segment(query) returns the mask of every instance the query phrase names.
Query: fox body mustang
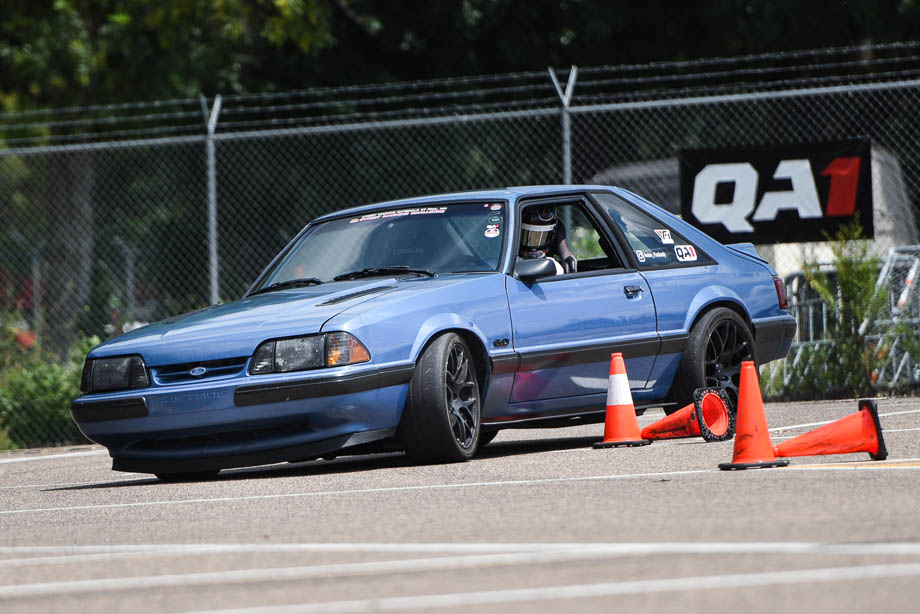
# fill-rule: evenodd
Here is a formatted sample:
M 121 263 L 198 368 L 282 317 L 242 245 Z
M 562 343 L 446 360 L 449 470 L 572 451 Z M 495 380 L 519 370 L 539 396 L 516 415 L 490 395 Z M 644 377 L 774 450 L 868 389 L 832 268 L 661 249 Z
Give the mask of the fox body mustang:
M 742 360 L 766 362 L 786 355 L 795 332 L 781 281 L 750 244 L 723 245 L 659 207 L 627 191 L 605 186 L 544 186 L 441 195 L 369 205 L 325 215 L 308 224 L 269 265 L 241 299 L 158 322 L 106 342 L 91 351 L 84 368 L 81 395 L 70 407 L 75 421 L 86 437 L 109 448 L 115 470 L 152 472 L 164 479 L 201 477 L 227 468 L 374 451 L 401 450 L 423 461 L 466 461 L 501 428 L 555 426 L 603 420 L 610 353 L 623 352 L 636 408 L 662 406 L 667 412 L 690 400 L 696 387 L 717 386 L 736 396 Z

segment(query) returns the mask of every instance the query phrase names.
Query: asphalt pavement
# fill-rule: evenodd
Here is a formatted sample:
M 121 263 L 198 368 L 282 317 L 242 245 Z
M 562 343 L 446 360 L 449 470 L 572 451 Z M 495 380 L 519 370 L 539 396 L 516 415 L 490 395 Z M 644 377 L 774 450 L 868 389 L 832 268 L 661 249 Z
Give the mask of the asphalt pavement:
M 112 472 L 106 450 L 91 446 L 0 453 L 0 612 L 92 612 L 469 612 L 471 607 L 486 612 L 727 612 L 917 612 L 920 604 L 920 399 L 878 399 L 889 458 L 873 462 L 866 453 L 796 458 L 785 468 L 722 472 L 716 466 L 732 459 L 733 442 L 707 443 L 699 438 L 657 442 L 641 448 L 594 450 L 604 426 L 504 431 L 469 463 L 414 466 L 399 453 L 224 471 L 216 481 L 166 484 L 149 475 Z M 774 444 L 857 411 L 855 400 L 767 405 L 766 414 Z M 659 410 L 639 417 L 641 427 L 663 417 Z

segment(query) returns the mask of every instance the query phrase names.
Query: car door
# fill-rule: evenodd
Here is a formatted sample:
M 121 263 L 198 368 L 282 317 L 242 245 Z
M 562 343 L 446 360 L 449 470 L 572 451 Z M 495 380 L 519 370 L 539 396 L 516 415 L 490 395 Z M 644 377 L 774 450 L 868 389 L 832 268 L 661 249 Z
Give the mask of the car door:
M 606 192 L 596 192 L 589 195 L 603 217 L 610 221 L 612 229 L 621 236 L 621 244 L 627 245 L 636 267 L 649 284 L 656 298 L 658 330 L 662 343 L 646 387 L 657 389 L 658 396 L 665 394 L 679 363 L 689 332 L 686 328 L 687 314 L 692 302 L 699 299 L 701 293 L 719 282 L 715 274 L 716 262 L 698 245 L 690 241 L 669 224 L 649 214 L 619 195 Z M 725 279 L 724 284 L 737 287 L 737 279 Z
M 517 403 L 606 393 L 611 353 L 617 351 L 624 353 L 631 389 L 645 388 L 660 342 L 657 332 L 655 306 L 648 283 L 637 271 L 623 266 L 625 260 L 588 201 L 570 199 L 550 202 L 565 227 L 568 242 L 578 261 L 578 272 L 550 276 L 527 281 L 509 275 L 506 284 L 512 323 L 513 345 L 520 358 L 520 365 L 513 384 L 511 403 Z

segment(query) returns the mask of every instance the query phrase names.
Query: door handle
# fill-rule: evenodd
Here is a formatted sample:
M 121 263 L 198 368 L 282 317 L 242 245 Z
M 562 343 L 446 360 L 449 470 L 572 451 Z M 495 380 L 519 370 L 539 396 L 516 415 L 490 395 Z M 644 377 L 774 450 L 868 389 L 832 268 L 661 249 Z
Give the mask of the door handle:
M 627 298 L 635 298 L 641 295 L 643 288 L 642 286 L 634 285 L 628 285 L 624 287 L 624 292 Z

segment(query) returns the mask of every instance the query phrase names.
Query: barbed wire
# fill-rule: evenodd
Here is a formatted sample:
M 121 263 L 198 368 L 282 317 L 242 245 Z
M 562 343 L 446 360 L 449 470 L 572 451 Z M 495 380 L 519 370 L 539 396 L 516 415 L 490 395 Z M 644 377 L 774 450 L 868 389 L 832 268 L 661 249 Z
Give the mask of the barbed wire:
M 683 87 L 679 88 L 661 88 L 619 96 L 614 99 L 619 101 L 654 100 L 671 96 L 687 97 L 698 92 L 703 92 L 707 96 L 716 97 L 728 94 L 749 92 L 755 90 L 800 89 L 811 87 L 826 87 L 830 85 L 840 84 L 840 78 L 835 77 L 811 77 L 800 79 L 777 80 L 769 82 L 752 81 L 729 84 L 708 86 L 704 85 L 692 88 Z M 886 82 L 892 81 L 894 76 L 904 79 L 917 77 L 920 73 L 920 67 L 918 69 L 867 76 L 863 79 L 854 78 L 847 81 L 844 85 L 856 85 L 861 83 Z M 613 100 L 610 95 L 600 94 L 582 96 L 579 100 L 581 105 L 598 100 L 609 101 Z
M 346 120 L 358 123 L 371 123 L 379 121 L 407 117 L 419 117 L 446 116 L 471 113 L 471 108 L 466 106 L 429 108 L 411 107 L 388 111 L 368 112 L 359 114 L 345 113 L 335 115 L 308 117 L 274 118 L 261 120 L 221 122 L 218 125 L 224 133 L 229 129 L 253 128 L 262 126 L 271 127 L 300 124 L 306 126 L 312 125 L 333 124 Z M 557 106 L 558 100 L 555 96 L 541 99 L 532 99 L 516 102 L 512 104 L 500 102 L 475 105 L 475 113 L 485 113 L 495 110 L 510 111 L 524 109 L 544 108 Z
M 920 41 L 900 42 L 695 59 L 580 68 L 575 104 L 604 100 L 640 100 L 698 91 L 726 93 L 746 91 L 753 87 L 766 88 L 861 82 L 869 80 L 908 78 L 918 73 L 912 65 L 920 64 Z M 543 98 L 534 94 L 554 92 L 546 71 L 535 71 L 374 84 L 308 88 L 295 91 L 224 95 L 221 116 L 240 120 L 218 122 L 221 131 L 302 124 L 377 121 L 405 115 L 438 115 L 488 112 L 496 108 L 519 109 L 558 103 L 558 98 Z M 204 116 L 213 103 L 213 98 L 192 98 L 41 109 L 0 113 L 0 133 L 11 136 L 3 141 L 8 145 L 84 141 L 184 133 L 197 135 L 204 131 Z M 811 75 L 779 80 L 777 75 L 841 71 L 831 75 Z M 197 116 L 203 121 L 194 125 L 183 123 Z M 48 134 L 21 135 L 29 131 L 44 131 Z M 664 74 L 640 74 L 644 72 L 671 71 Z M 769 62 L 780 65 L 749 66 Z M 124 129 L 97 130 L 102 126 Z M 155 111 L 139 114 L 130 112 L 139 110 Z M 885 67 L 903 70 L 877 70 Z M 832 59 L 823 63 L 815 58 Z
M 0 138 L 0 146 L 13 144 L 19 146 L 60 143 L 71 143 L 88 141 L 121 139 L 131 137 L 148 136 L 152 138 L 168 134 L 177 135 L 203 135 L 203 130 L 200 124 L 172 126 L 158 126 L 147 128 L 97 132 L 89 132 L 77 134 L 57 135 L 45 135 L 28 137 Z
M 455 100 L 471 96 L 470 92 L 442 92 L 436 93 L 374 98 L 375 99 L 348 99 L 286 105 L 256 106 L 239 106 L 224 108 L 220 113 L 228 115 L 234 115 L 258 113 L 283 112 L 318 108 L 353 105 L 357 106 L 374 104 L 374 105 L 403 104 L 426 101 Z M 527 86 L 512 86 L 478 91 L 474 93 L 479 97 L 483 97 L 504 94 L 531 92 L 542 89 L 552 93 L 552 84 L 547 80 L 544 84 Z M 514 104 L 527 103 L 515 99 Z
M 290 91 L 227 95 L 221 97 L 228 102 L 255 100 L 270 100 L 290 97 L 329 96 L 339 94 L 355 94 L 412 89 L 432 89 L 442 86 L 447 86 L 455 88 L 465 86 L 480 86 L 484 84 L 517 80 L 538 79 L 542 81 L 546 79 L 546 71 L 535 71 L 531 72 L 519 72 L 467 77 L 449 77 L 424 80 L 391 82 L 390 83 L 324 87 L 316 87 Z
M 178 106 L 182 104 L 191 104 L 200 105 L 200 99 L 196 98 L 189 99 L 170 99 L 107 104 L 64 107 L 51 107 L 36 109 L 28 109 L 17 111 L 9 111 L 0 113 L 0 119 L 11 117 L 29 117 L 53 114 L 58 116 L 67 114 L 117 111 L 135 109 L 144 109 L 171 106 Z
M 901 49 L 913 49 L 920 48 L 920 41 L 903 41 L 899 42 L 809 49 L 781 52 L 769 52 L 736 56 L 725 56 L 687 60 L 661 61 L 627 65 L 607 65 L 596 67 L 579 68 L 579 74 L 589 74 L 606 71 L 615 71 L 620 72 L 649 69 L 666 69 L 770 60 L 785 60 L 809 57 L 840 55 L 851 53 L 871 51 L 885 51 Z
M 579 82 L 579 90 L 597 86 L 626 85 L 639 85 L 661 83 L 677 81 L 690 81 L 711 80 L 715 78 L 732 78 L 744 76 L 757 76 L 793 72 L 820 70 L 830 70 L 860 66 L 873 67 L 891 64 L 901 64 L 909 62 L 920 62 L 920 55 L 913 55 L 905 57 L 875 59 L 877 60 L 853 60 L 841 62 L 818 64 L 799 65 L 790 67 L 742 68 L 719 72 L 707 72 L 640 77 L 634 77 L 610 79 L 584 80 Z M 854 73 L 847 73 L 848 78 Z
M 128 123 L 187 119 L 195 116 L 201 119 L 202 115 L 200 110 L 196 112 L 155 113 L 141 115 L 97 117 L 82 119 L 41 122 L 0 124 L 0 130 L 13 130 L 17 131 L 42 128 L 66 128 L 104 124 Z M 199 128 L 204 130 L 204 124 L 200 122 Z

